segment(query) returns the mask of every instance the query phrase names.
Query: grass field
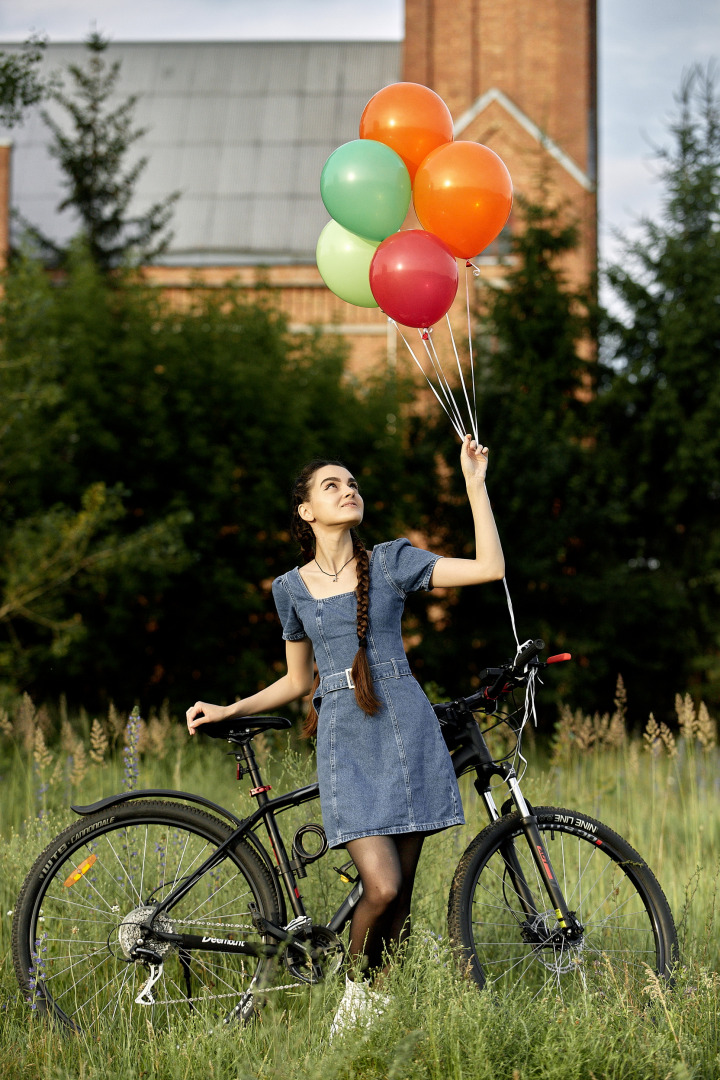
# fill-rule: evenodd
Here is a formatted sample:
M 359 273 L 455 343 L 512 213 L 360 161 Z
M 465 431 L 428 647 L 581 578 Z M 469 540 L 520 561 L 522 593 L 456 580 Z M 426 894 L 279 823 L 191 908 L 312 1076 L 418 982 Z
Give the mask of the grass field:
M 153 1077 L 183 1080 L 214 1078 L 301 1080 L 341 1078 L 524 1080 L 535 1077 L 580 1078 L 720 1078 L 718 888 L 720 868 L 719 758 L 714 721 L 687 698 L 678 701 L 679 728 L 674 733 L 651 720 L 643 733 L 631 739 L 624 727 L 622 701 L 609 716 L 587 717 L 563 711 L 552 747 L 525 744 L 530 765 L 522 788 L 532 803 L 566 806 L 599 818 L 641 851 L 663 886 L 678 924 L 682 962 L 672 991 L 649 976 L 639 995 L 615 980 L 604 992 L 564 1000 L 551 996 L 532 1002 L 521 995 L 505 998 L 480 993 L 456 972 L 448 948 L 445 913 L 452 873 L 466 845 L 487 822 L 471 783 L 462 782 L 467 825 L 427 840 L 417 883 L 413 939 L 404 964 L 391 970 L 387 986 L 392 1004 L 370 1029 L 352 1032 L 328 1045 L 328 1027 L 343 986 L 339 976 L 310 992 L 304 987 L 272 995 L 253 1025 L 206 1030 L 189 1018 L 169 1032 L 155 1032 L 148 1024 L 132 1029 L 120 1019 L 95 1039 L 64 1035 L 33 1012 L 22 998 L 13 974 L 10 943 L 11 913 L 27 869 L 50 839 L 73 818 L 69 803 L 85 804 L 126 787 L 168 787 L 202 793 L 241 814 L 252 808 L 247 781 L 237 785 L 225 744 L 188 738 L 165 714 L 130 730 L 115 711 L 100 719 L 37 714 L 27 699 L 12 717 L 0 714 L 0 1069 L 2 1077 L 52 1080 Z M 309 781 L 314 767 L 305 750 L 284 736 L 259 744 L 276 793 Z M 308 894 L 313 905 L 335 905 L 344 891 L 332 869 L 332 853 Z M 294 825 L 309 818 L 299 810 Z

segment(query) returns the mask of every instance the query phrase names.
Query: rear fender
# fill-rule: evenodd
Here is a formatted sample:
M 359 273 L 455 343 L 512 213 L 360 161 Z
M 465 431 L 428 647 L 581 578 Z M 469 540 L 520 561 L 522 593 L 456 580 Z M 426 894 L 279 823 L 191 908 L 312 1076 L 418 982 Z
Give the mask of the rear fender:
M 210 808 L 222 817 L 228 820 L 237 828 L 243 824 L 242 820 L 220 805 L 202 796 L 182 791 L 163 789 L 144 789 L 136 791 L 125 792 L 114 795 L 85 806 L 71 804 L 71 810 L 80 815 L 87 815 L 134 800 L 149 798 L 161 798 L 171 800 L 178 799 Z
M 71 805 L 71 809 L 78 815 L 88 815 L 135 800 L 151 798 L 183 801 L 210 809 L 233 825 L 237 829 L 242 827 L 247 819 L 240 819 L 230 811 L 215 802 L 197 794 L 169 789 L 144 789 L 136 791 L 125 792 L 114 795 L 85 806 Z M 248 829 L 242 837 L 255 851 L 269 872 L 274 886 L 279 910 L 283 924 L 286 920 L 286 911 L 283 892 L 275 865 L 266 849 L 252 830 Z

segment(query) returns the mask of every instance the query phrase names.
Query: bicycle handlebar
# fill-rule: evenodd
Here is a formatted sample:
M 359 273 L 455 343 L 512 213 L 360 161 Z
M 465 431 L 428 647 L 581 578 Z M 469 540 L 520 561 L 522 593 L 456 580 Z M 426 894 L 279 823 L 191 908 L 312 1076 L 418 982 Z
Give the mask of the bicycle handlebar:
M 514 662 L 512 669 L 512 674 L 516 675 L 524 670 L 529 661 L 537 656 L 541 651 L 545 649 L 545 642 L 541 639 L 534 639 L 527 642 L 520 648 Z
M 545 649 L 545 642 L 540 638 L 529 640 L 519 649 L 517 655 L 498 667 L 486 668 L 480 673 L 481 689 L 461 700 L 471 711 L 481 706 L 488 712 L 493 712 L 497 706 L 497 699 L 503 694 L 522 685 L 526 679 L 527 671 L 530 664 L 534 667 L 545 667 L 549 663 L 572 658 L 568 653 L 549 658 L 546 662 L 537 661 L 538 654 Z

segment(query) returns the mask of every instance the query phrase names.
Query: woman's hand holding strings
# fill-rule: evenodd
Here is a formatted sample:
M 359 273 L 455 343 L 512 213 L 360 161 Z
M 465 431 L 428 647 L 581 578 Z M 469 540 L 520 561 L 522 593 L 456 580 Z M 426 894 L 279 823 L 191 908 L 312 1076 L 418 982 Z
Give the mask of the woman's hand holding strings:
M 489 448 L 477 443 L 470 434 L 465 434 L 461 448 L 461 467 L 467 484 L 482 484 L 485 480 L 488 463 Z

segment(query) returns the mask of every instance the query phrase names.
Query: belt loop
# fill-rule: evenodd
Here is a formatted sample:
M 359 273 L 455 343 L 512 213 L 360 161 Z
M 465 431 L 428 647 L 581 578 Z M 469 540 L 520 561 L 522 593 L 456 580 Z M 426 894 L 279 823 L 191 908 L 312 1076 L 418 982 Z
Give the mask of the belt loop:
M 348 688 L 353 689 L 356 687 L 352 679 L 351 668 L 345 668 L 345 674 Z
M 391 661 L 393 667 L 394 677 L 398 677 L 400 673 L 399 670 L 399 666 L 396 660 L 393 658 Z

